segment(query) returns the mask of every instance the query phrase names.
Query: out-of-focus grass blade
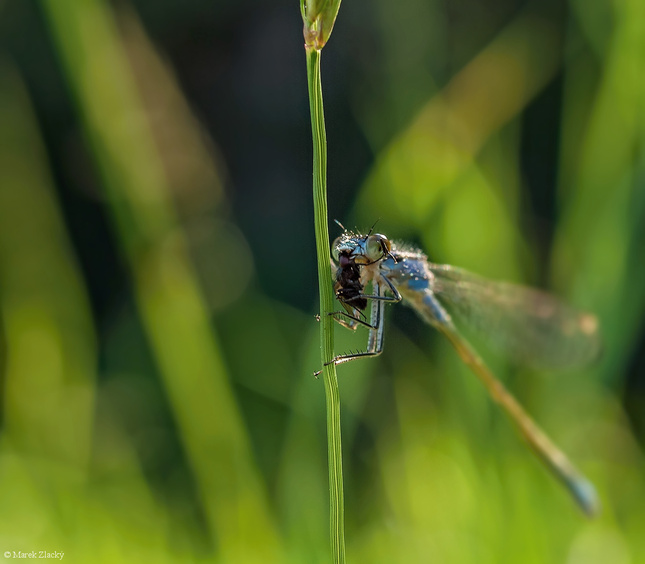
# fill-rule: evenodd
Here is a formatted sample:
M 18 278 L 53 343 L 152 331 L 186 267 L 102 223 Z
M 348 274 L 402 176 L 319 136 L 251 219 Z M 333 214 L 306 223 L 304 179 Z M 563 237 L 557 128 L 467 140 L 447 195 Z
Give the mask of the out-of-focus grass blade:
M 645 64 L 645 39 L 640 24 L 645 16 L 645 4 L 629 0 L 614 7 L 612 39 L 604 56 L 603 71 L 598 85 L 590 82 L 589 63 L 583 56 L 574 57 L 566 67 L 564 95 L 562 157 L 564 165 L 559 182 L 563 214 L 557 230 L 554 248 L 554 271 L 558 284 L 563 279 L 573 279 L 575 293 L 599 312 L 606 341 L 603 373 L 611 380 L 621 374 L 645 307 L 645 264 L 642 246 L 645 211 L 642 182 L 645 172 L 642 147 L 645 140 L 645 128 L 642 116 L 645 109 L 645 76 L 640 70 Z M 578 2 L 573 13 L 583 29 L 600 29 L 593 16 L 599 13 Z M 570 43 L 579 41 L 575 35 Z
M 412 219 L 418 229 L 426 225 L 429 213 L 447 189 L 467 172 L 477 153 L 497 130 L 514 118 L 547 83 L 557 70 L 560 55 L 558 49 L 558 32 L 530 6 L 515 19 L 487 46 L 455 76 L 439 94 L 428 101 L 409 126 L 377 155 L 376 163 L 363 188 L 359 208 L 367 218 L 378 217 L 380 209 L 388 209 L 390 221 L 405 218 L 402 223 L 409 224 Z
M 26 91 L 14 69 L 5 62 L 0 62 L 0 222 L 0 309 L 6 342 L 6 363 L 3 420 L 5 445 L 21 453 L 68 465 L 75 472 L 84 472 L 90 456 L 94 400 L 94 386 L 96 362 L 95 337 L 86 293 L 53 191 L 45 154 Z
M 50 28 L 104 183 L 117 234 L 130 269 L 138 308 L 166 387 L 198 485 L 208 521 L 223 561 L 248 562 L 272 562 L 277 558 L 278 542 L 260 478 L 252 458 L 249 444 L 222 360 L 217 340 L 210 327 L 204 301 L 186 251 L 185 237 L 178 223 L 169 194 L 170 189 L 110 11 L 102 0 L 71 1 L 47 0 L 43 3 Z

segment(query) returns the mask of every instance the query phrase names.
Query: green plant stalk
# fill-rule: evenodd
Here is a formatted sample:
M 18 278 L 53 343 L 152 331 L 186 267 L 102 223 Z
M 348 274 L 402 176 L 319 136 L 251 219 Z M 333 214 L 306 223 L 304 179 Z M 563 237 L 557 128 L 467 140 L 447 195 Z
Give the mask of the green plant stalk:
M 313 143 L 313 194 L 320 302 L 321 359 L 326 397 L 330 501 L 330 530 L 332 561 L 336 564 L 345 563 L 344 516 L 344 505 L 340 415 L 340 398 L 335 364 L 329 364 L 333 357 L 333 320 L 329 313 L 333 311 L 334 299 L 330 275 L 330 266 L 326 179 L 327 162 L 326 143 L 320 68 L 321 52 L 312 47 L 306 47 L 307 68 Z

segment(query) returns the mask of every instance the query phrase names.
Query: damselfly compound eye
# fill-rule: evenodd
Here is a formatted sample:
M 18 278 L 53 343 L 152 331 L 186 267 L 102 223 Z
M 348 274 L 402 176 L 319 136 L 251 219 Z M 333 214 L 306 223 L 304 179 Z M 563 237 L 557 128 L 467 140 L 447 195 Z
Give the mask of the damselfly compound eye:
M 337 264 L 339 261 L 339 257 L 340 253 L 339 249 L 339 245 L 342 239 L 342 237 L 337 237 L 333 242 L 331 247 L 332 257 Z
M 391 243 L 383 234 L 376 234 L 368 236 L 365 246 L 367 258 L 371 261 L 377 261 L 390 254 L 391 249 Z

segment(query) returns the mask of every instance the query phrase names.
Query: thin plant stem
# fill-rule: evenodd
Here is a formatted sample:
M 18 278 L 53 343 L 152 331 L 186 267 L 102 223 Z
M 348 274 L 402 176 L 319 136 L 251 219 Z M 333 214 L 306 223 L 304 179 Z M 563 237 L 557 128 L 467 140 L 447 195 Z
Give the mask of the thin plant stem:
M 313 142 L 313 193 L 320 301 L 321 360 L 326 397 L 330 501 L 330 532 L 332 559 L 333 564 L 341 564 L 345 562 L 344 517 L 344 505 L 340 413 L 340 398 L 335 364 L 329 364 L 333 357 L 333 321 L 329 313 L 333 311 L 334 298 L 330 274 L 330 266 L 326 179 L 327 162 L 326 141 L 320 68 L 321 52 L 310 45 L 306 49 L 308 84 Z

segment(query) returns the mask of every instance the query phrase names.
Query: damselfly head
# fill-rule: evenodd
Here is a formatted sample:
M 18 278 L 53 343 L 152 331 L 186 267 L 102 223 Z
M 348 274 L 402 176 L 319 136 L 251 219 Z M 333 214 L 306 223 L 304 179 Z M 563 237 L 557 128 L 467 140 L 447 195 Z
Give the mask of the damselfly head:
M 381 234 L 360 236 L 347 232 L 335 239 L 332 245 L 332 255 L 336 263 L 348 261 L 360 265 L 368 265 L 377 262 L 390 256 L 391 250 L 391 244 L 387 237 Z

